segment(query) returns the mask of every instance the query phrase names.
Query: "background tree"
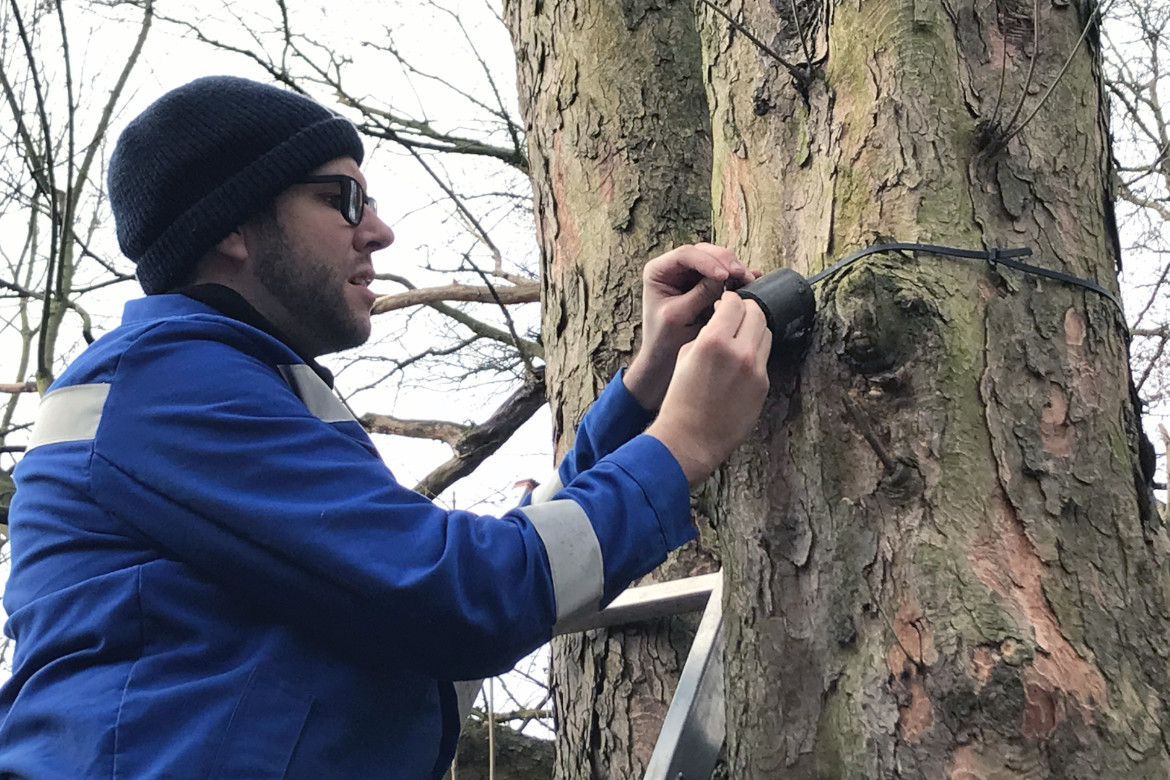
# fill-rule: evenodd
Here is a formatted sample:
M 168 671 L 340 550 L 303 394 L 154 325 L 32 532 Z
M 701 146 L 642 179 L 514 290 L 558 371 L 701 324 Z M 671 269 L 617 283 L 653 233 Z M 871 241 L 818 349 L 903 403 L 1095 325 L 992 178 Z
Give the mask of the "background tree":
M 10 378 L 0 388 L 8 397 L 0 414 L 0 455 L 17 456 L 22 450 L 34 405 L 25 400 L 47 389 L 59 368 L 94 333 L 87 300 L 132 277 L 127 262 L 97 254 L 90 248 L 100 228 L 104 197 L 102 144 L 129 77 L 137 63 L 153 19 L 151 6 L 127 16 L 111 9 L 121 24 L 126 56 L 121 68 L 95 75 L 74 66 L 75 52 L 70 34 L 87 32 L 68 25 L 61 5 L 22 5 L 13 0 L 0 7 L 0 93 L 5 121 L 0 132 L 0 261 L 0 303 L 3 312 L 0 339 Z M 7 508 L 14 488 L 9 471 L 0 471 L 0 565 L 7 557 Z M 8 657 L 8 639 L 0 636 L 0 662 Z
M 1165 63 L 1170 62 L 1170 7 L 1141 0 L 1119 0 L 1108 9 L 1104 50 L 1105 76 L 1113 116 L 1114 152 L 1117 158 L 1116 193 L 1121 234 L 1125 247 L 1125 278 L 1132 343 L 1132 371 L 1138 391 L 1154 420 L 1160 420 L 1157 439 L 1161 444 L 1161 486 L 1163 490 L 1170 479 L 1165 453 L 1170 444 L 1165 422 L 1170 413 L 1170 263 L 1170 233 L 1166 230 L 1170 213 L 1170 118 L 1165 111 L 1168 83 Z
M 415 421 L 372 411 L 364 418 L 371 431 L 446 442 L 454 456 L 416 487 L 435 496 L 480 464 L 543 404 L 541 348 L 524 304 L 535 304 L 539 293 L 526 244 L 505 234 L 528 215 L 523 173 L 525 162 L 505 98 L 493 85 L 493 70 L 477 51 L 462 18 L 432 3 L 428 14 L 467 36 L 463 49 L 483 67 L 477 79 L 497 94 L 488 103 L 473 95 L 477 75 L 465 73 L 462 88 L 407 63 L 388 26 L 380 38 L 345 36 L 351 25 L 328 24 L 324 8 L 275 6 L 258 13 L 230 8 L 167 6 L 168 16 L 159 16 L 147 0 L 84 3 L 71 17 L 59 6 L 5 0 L 0 18 L 6 43 L 2 70 L 6 112 L 16 120 L 5 142 L 6 187 L 4 292 L 10 302 L 3 336 L 22 340 L 27 355 L 11 368 L 15 380 L 2 388 L 11 394 L 0 441 L 17 455 L 21 444 L 3 438 L 26 430 L 31 411 L 16 412 L 20 393 L 45 386 L 93 331 L 85 301 L 97 297 L 104 328 L 116 321 L 121 301 L 138 293 L 130 265 L 118 252 L 104 205 L 103 150 L 124 122 L 164 87 L 220 68 L 276 82 L 331 103 L 353 118 L 374 146 L 386 141 L 431 181 L 430 193 L 389 194 L 381 199 L 407 212 L 398 219 L 410 225 L 419 211 L 439 211 L 446 237 L 416 239 L 406 248 L 423 256 L 404 265 L 414 273 L 383 273 L 379 280 L 392 289 L 378 301 L 376 343 L 332 361 L 336 372 L 354 375 L 349 400 L 371 398 L 370 389 L 404 391 L 423 383 L 478 386 L 505 385 L 510 391 L 489 390 L 498 412 L 480 420 Z M 144 46 L 157 64 L 162 51 L 177 46 L 218 53 L 218 59 L 163 74 L 158 65 L 147 75 L 131 75 Z M 76 53 L 68 44 L 70 36 L 110 43 L 137 30 L 127 41 L 131 54 L 119 71 L 109 71 L 105 51 Z M 399 100 L 370 97 L 368 73 L 377 72 L 381 84 L 396 69 Z M 440 118 L 410 115 L 411 98 L 425 90 Z M 76 312 L 81 326 L 59 336 L 67 312 Z M 73 72 L 100 72 L 80 88 L 72 77 Z M 495 163 L 494 167 L 461 167 L 460 157 Z M 44 301 L 42 286 L 52 291 L 40 312 L 29 310 L 29 301 Z M 410 189 L 421 189 L 418 175 L 402 177 Z M 29 385 L 29 361 L 36 366 L 36 381 Z M 146 46 L 153 21 L 157 43 Z M 78 203 L 92 214 L 82 219 Z
M 1126 324 L 1106 297 L 984 264 L 890 255 L 873 257 L 828 280 L 818 291 L 820 321 L 812 351 L 797 372 L 777 364 L 772 401 L 752 441 L 696 496 L 697 513 L 726 573 L 728 762 L 733 777 L 1038 776 L 1159 776 L 1167 772 L 1166 656 L 1165 531 L 1155 515 L 1128 370 Z M 620 312 L 643 256 L 608 249 L 660 222 L 676 193 L 652 183 L 657 161 L 634 153 L 664 145 L 687 159 L 687 140 L 710 132 L 712 234 L 755 267 L 816 271 L 856 248 L 893 239 L 979 247 L 1030 246 L 1038 264 L 1115 286 L 1119 257 L 1096 7 L 1075 3 L 670 3 L 587 4 L 508 0 L 505 13 L 516 47 L 542 242 L 546 310 L 543 334 L 560 451 L 589 398 L 590 384 L 554 370 L 560 362 L 604 375 L 622 349 L 622 323 L 600 331 L 592 323 L 600 312 Z M 590 712 L 574 703 L 628 698 L 632 681 L 668 679 L 662 667 L 599 637 L 556 650 L 557 675 L 576 687 L 558 692 L 560 777 L 607 777 L 642 768 L 648 707 Z M 683 75 L 655 81 L 645 73 L 644 59 Z M 705 84 L 705 105 L 671 114 L 692 101 L 694 83 Z

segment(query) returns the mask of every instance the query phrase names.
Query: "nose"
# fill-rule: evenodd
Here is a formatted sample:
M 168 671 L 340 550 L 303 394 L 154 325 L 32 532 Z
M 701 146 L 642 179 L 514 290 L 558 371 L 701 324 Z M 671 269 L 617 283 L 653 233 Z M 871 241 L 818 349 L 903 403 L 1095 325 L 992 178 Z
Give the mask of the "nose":
M 396 238 L 393 231 L 377 214 L 372 208 L 365 208 L 361 221 L 354 233 L 355 248 L 361 251 L 376 251 L 390 246 Z

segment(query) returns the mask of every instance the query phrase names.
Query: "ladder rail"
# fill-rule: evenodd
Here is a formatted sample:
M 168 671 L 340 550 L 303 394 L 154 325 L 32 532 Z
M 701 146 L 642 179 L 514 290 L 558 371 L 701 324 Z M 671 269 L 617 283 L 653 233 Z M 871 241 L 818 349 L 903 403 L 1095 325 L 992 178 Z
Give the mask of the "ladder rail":
M 722 579 L 715 582 L 653 752 L 642 780 L 711 780 L 726 734 L 726 717 L 724 693 L 723 656 L 724 638 L 722 612 Z

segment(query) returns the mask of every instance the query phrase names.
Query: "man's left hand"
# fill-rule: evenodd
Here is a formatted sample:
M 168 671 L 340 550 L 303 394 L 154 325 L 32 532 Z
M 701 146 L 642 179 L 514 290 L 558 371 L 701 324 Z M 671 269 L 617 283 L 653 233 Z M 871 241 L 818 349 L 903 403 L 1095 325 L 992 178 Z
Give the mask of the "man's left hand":
M 726 289 L 733 289 L 748 283 L 759 276 L 760 272 L 746 269 L 730 249 L 707 243 L 681 246 L 650 261 L 643 271 L 643 312 L 642 345 L 624 376 L 625 385 L 643 407 L 650 410 L 659 409 L 673 373 L 679 350 L 693 339 L 711 315 L 714 304 Z

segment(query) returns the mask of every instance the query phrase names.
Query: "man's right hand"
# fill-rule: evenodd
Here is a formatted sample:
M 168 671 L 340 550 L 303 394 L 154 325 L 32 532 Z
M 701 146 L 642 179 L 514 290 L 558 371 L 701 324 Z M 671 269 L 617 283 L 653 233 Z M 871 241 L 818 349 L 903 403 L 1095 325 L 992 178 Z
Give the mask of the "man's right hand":
M 683 347 L 658 416 L 645 432 L 663 442 L 677 459 L 691 485 L 701 482 L 747 437 L 755 425 L 768 390 L 767 359 L 773 342 L 763 312 L 753 301 L 743 299 L 735 292 L 725 292 L 720 299 L 714 314 L 692 342 Z

